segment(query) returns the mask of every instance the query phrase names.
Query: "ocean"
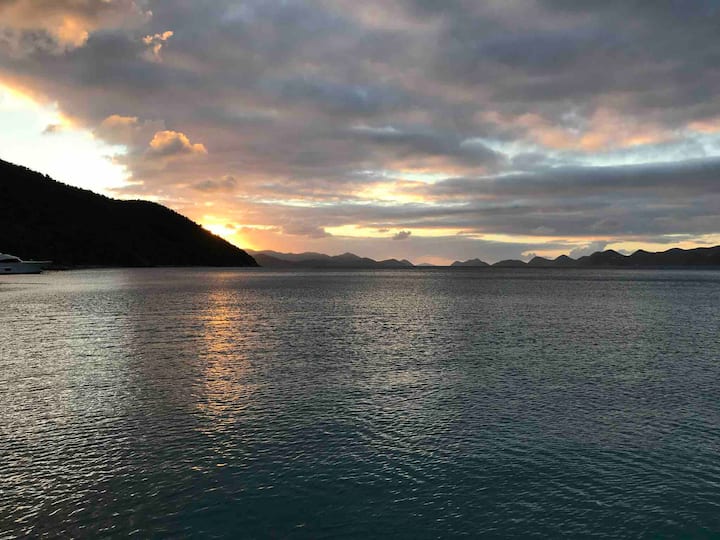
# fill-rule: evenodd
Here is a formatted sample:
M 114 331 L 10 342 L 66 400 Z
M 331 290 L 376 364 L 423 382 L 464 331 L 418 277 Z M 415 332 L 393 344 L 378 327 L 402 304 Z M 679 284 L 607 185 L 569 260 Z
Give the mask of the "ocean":
M 0 538 L 73 536 L 77 537 L 356 538 L 542 537 L 717 537 L 720 532 L 720 270 L 575 270 L 423 269 L 392 271 L 272 271 L 265 269 L 111 269 L 0 276 Z

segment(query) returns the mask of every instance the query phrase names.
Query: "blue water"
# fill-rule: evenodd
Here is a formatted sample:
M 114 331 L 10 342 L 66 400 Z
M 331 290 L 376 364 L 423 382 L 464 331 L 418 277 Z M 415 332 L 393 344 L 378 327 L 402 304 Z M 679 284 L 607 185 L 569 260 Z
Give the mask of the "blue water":
M 0 279 L 0 538 L 74 536 L 328 538 L 493 536 L 498 537 L 710 537 L 720 535 L 720 271 L 427 270 L 362 272 L 273 272 L 266 270 L 137 269 L 60 272 Z

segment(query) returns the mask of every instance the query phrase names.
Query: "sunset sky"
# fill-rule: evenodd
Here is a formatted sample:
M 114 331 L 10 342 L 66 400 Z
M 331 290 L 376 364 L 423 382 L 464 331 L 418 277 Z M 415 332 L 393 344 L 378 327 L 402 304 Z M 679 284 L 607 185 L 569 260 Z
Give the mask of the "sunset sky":
M 0 0 L 0 158 L 52 175 L 56 179 L 116 197 L 150 199 L 169 206 L 243 248 L 285 251 L 351 252 L 379 259 L 391 257 L 437 263 L 477 257 L 487 261 L 566 253 L 578 255 L 605 248 L 658 250 L 720 244 L 720 2 L 705 0 L 609 0 L 594 2 L 567 0 L 303 0 Z

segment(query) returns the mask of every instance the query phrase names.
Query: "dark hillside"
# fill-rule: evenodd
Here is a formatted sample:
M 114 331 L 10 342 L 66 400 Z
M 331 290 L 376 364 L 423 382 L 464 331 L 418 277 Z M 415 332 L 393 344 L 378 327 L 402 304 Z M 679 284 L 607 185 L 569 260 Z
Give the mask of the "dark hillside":
M 89 191 L 65 185 L 39 173 L 0 160 L 0 252 L 10 253 L 25 259 L 50 259 L 57 265 L 140 266 L 190 265 L 209 266 L 257 266 L 255 260 L 243 250 L 214 235 L 189 219 L 161 205 L 146 201 L 125 201 L 112 199 Z

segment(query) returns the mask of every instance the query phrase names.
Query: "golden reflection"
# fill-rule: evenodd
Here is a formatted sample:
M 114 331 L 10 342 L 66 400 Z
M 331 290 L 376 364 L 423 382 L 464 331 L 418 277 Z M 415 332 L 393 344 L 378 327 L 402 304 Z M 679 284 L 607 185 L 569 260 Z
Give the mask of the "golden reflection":
M 198 360 L 201 364 L 200 397 L 196 408 L 208 418 L 209 423 L 201 428 L 202 432 L 216 433 L 234 425 L 237 414 L 246 408 L 253 390 L 253 385 L 247 383 L 248 369 L 248 360 L 243 345 L 243 329 L 247 327 L 253 314 L 247 310 L 238 309 L 238 291 L 230 288 L 222 282 L 226 276 L 220 273 L 218 288 L 209 294 L 205 308 L 199 318 L 203 328 L 202 336 L 204 347 L 200 348 Z

